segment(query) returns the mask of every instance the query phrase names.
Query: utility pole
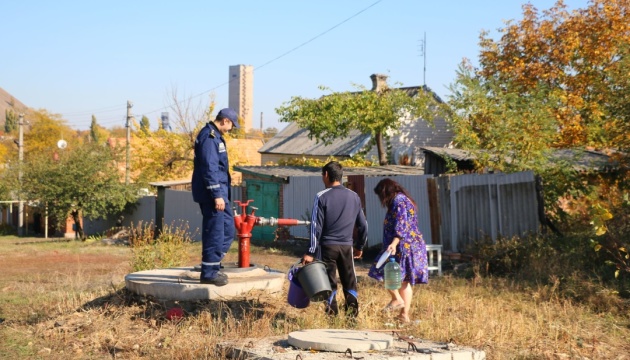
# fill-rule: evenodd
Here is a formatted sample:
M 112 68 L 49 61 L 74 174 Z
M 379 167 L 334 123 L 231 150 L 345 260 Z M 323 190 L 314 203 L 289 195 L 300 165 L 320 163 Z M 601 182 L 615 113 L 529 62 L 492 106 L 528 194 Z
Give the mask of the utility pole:
M 131 101 L 127 101 L 127 108 L 126 129 L 127 127 L 126 134 L 126 169 L 125 184 L 129 186 L 130 178 L 130 124 L 132 116 L 131 113 L 131 109 L 133 105 Z
M 19 185 L 18 198 L 18 236 L 24 236 L 24 202 L 22 198 L 22 185 L 23 167 L 24 149 L 23 136 L 24 114 L 20 113 L 19 116 L 19 126 L 18 149 L 19 153 L 18 172 L 18 181 Z

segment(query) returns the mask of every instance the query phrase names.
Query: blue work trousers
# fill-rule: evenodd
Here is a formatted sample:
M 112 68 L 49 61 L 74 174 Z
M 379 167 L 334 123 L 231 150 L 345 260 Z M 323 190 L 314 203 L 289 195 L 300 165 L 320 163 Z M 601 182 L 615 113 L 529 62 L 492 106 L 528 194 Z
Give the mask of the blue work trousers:
M 220 268 L 220 263 L 222 259 L 228 251 L 234 239 L 235 233 L 235 228 L 233 212 L 227 199 L 224 199 L 226 204 L 224 211 L 216 211 L 214 202 L 200 203 L 200 206 L 203 218 L 202 227 L 202 256 L 201 273 L 200 277 L 203 279 L 211 279 L 215 277 Z

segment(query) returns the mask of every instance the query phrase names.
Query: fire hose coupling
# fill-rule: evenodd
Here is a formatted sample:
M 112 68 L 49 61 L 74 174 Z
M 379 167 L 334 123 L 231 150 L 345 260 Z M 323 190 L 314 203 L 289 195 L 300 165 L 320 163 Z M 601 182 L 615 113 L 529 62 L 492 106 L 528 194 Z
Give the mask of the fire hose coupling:
M 256 217 L 256 225 L 263 226 L 289 226 L 306 225 L 306 226 L 310 225 L 310 221 L 293 219 L 277 219 L 273 217 L 268 218 L 260 217 Z

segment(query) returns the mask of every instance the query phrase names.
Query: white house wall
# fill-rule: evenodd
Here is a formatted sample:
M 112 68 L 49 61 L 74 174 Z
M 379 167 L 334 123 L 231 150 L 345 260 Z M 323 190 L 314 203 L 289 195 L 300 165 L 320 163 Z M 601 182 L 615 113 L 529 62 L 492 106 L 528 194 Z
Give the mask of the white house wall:
M 449 146 L 453 137 L 453 133 L 449 129 L 448 125 L 444 119 L 438 117 L 434 121 L 434 127 L 427 122 L 419 118 L 403 120 L 401 126 L 392 132 L 389 141 L 391 145 L 391 153 L 394 164 L 399 164 L 398 160 L 398 156 L 406 153 L 412 155 L 412 160 L 411 165 L 420 167 L 424 165 L 424 153 L 421 148 L 422 146 L 445 147 Z M 378 159 L 376 147 L 374 145 L 367 155 L 367 159 Z

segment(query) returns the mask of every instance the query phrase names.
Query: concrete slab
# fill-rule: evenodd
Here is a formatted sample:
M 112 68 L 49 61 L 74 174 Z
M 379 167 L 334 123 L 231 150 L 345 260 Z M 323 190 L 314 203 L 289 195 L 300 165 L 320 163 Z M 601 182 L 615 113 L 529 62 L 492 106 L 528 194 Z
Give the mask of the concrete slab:
M 131 273 L 125 276 L 125 282 L 127 289 L 137 294 L 145 296 L 153 296 L 159 299 L 168 300 L 178 300 L 182 301 L 211 299 L 224 300 L 240 297 L 253 290 L 263 290 L 269 293 L 281 293 L 286 276 L 283 272 L 266 268 L 264 269 L 254 265 L 249 268 L 239 268 L 234 264 L 227 264 L 222 270 L 228 277 L 228 284 L 221 287 L 213 285 L 199 284 L 199 278 L 200 272 L 193 267 L 187 267 L 149 270 Z
M 288 343 L 297 348 L 323 351 L 344 352 L 348 349 L 355 351 L 384 350 L 390 347 L 393 343 L 393 336 L 387 333 L 349 330 L 335 329 L 313 329 L 309 330 L 295 331 L 288 334 Z
M 232 359 L 281 360 L 307 359 L 312 360 L 331 360 L 343 358 L 378 360 L 440 360 L 444 359 L 453 360 L 486 360 L 485 352 L 471 348 L 450 343 L 442 343 L 400 336 L 394 331 L 360 330 L 311 329 L 292 333 L 287 337 L 272 337 L 257 339 L 242 339 L 235 343 L 226 342 L 219 344 L 219 352 L 227 357 Z M 331 341 L 339 351 L 324 351 L 311 348 L 303 348 L 290 344 L 290 338 L 295 337 L 295 333 L 300 333 L 300 337 L 309 338 L 321 345 L 328 341 L 329 336 L 335 334 L 344 339 L 346 346 L 339 346 L 334 337 Z M 373 344 L 384 345 L 386 342 L 390 345 L 384 349 L 367 349 Z M 362 338 L 366 340 L 367 344 L 362 344 Z M 373 340 L 381 339 L 380 335 L 386 335 L 380 340 Z

